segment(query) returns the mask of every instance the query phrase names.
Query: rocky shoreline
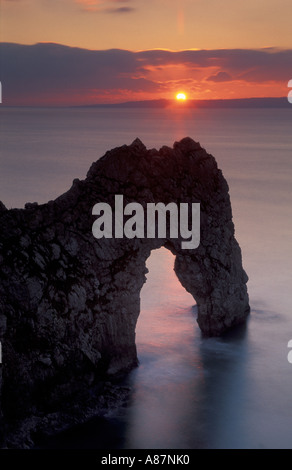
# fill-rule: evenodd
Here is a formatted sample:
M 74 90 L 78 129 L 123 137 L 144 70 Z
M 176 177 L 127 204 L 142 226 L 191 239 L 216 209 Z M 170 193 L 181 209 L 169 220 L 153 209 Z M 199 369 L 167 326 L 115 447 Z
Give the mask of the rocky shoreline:
M 113 416 L 121 409 L 128 405 L 131 395 L 131 389 L 129 386 L 117 384 L 108 381 L 103 383 L 99 383 L 97 387 L 90 390 L 89 393 L 85 393 L 75 398 L 74 402 L 65 404 L 62 411 L 57 411 L 45 414 L 33 414 L 26 418 L 6 425 L 5 436 L 6 434 L 5 445 L 2 449 L 30 449 L 37 448 L 47 441 L 47 439 L 51 437 L 80 425 L 89 422 L 92 418 L 103 417 L 107 418 Z

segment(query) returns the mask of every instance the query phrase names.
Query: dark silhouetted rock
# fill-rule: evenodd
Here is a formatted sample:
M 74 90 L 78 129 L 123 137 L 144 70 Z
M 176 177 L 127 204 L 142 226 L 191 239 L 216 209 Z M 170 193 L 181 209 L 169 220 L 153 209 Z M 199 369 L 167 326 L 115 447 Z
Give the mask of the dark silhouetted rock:
M 234 229 L 228 186 L 213 157 L 190 138 L 186 138 L 170 147 L 149 150 L 137 139 L 130 145 L 114 149 L 92 165 L 84 181 L 75 180 L 70 190 L 55 200 L 42 205 L 26 204 L 25 209 L 7 209 L 0 203 L 0 339 L 2 344 L 3 360 L 0 378 L 3 444 L 14 447 L 30 445 L 30 433 L 44 428 L 59 429 L 63 422 L 79 422 L 92 414 L 104 409 L 109 395 L 104 392 L 105 383 L 136 366 L 135 328 L 140 309 L 140 291 L 146 279 L 146 261 L 152 250 L 164 246 L 175 254 L 175 271 L 182 285 L 192 294 L 198 305 L 198 323 L 204 335 L 218 335 L 245 319 L 249 311 L 248 297 L 246 285 L 248 279 L 242 267 L 241 250 L 234 236 Z M 99 202 L 107 202 L 113 207 L 116 194 L 124 195 L 124 203 L 139 202 L 144 206 L 150 202 L 199 202 L 201 206 L 201 228 L 200 245 L 194 250 L 182 249 L 180 239 L 126 239 L 95 239 L 92 233 L 92 225 L 96 217 L 92 216 L 92 207 Z M 102 398 L 100 403 L 93 405 L 91 401 L 92 396 Z

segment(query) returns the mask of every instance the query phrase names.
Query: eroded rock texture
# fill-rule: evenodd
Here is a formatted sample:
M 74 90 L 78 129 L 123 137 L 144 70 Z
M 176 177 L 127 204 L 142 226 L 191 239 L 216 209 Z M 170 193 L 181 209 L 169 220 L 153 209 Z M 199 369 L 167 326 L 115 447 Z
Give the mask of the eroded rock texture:
M 241 251 L 235 237 L 228 186 L 213 157 L 190 138 L 185 138 L 172 148 L 164 147 L 159 150 L 149 150 L 137 139 L 130 145 L 114 149 L 92 165 L 84 181 L 75 180 L 70 190 L 55 200 L 43 205 L 27 204 L 25 209 L 7 210 L 0 204 L 0 336 L 3 352 L 1 390 L 2 430 L 17 419 L 63 410 L 65 404 L 80 400 L 80 396 L 95 386 L 96 390 L 105 377 L 129 370 L 137 364 L 135 341 L 135 328 L 140 308 L 140 291 L 145 281 L 145 263 L 152 250 L 164 246 L 176 254 L 175 271 L 181 283 L 194 297 L 198 306 L 198 324 L 205 335 L 219 335 L 232 326 L 244 320 L 249 312 L 247 289 L 247 277 L 242 266 Z M 180 239 L 94 239 L 92 232 L 92 208 L 98 202 L 107 202 L 113 207 L 116 193 L 123 195 L 125 204 L 135 200 L 144 206 L 149 202 L 201 202 L 201 240 L 196 250 L 182 250 Z

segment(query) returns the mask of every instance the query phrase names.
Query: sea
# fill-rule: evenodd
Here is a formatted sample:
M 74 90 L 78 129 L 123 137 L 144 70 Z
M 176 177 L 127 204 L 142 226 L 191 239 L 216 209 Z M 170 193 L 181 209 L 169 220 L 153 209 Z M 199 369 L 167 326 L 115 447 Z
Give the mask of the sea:
M 291 108 L 213 109 L 73 108 L 0 108 L 0 199 L 8 208 L 23 207 L 26 202 L 46 203 L 69 189 L 74 178 L 84 179 L 91 164 L 112 148 L 131 143 L 137 136 L 149 148 L 159 148 L 189 136 L 214 156 L 229 186 L 236 237 L 242 250 L 243 266 L 247 273 L 251 312 L 246 323 L 219 338 L 206 338 L 202 336 L 196 321 L 196 301 L 181 286 L 173 270 L 174 256 L 164 248 L 153 251 L 147 262 L 147 281 L 141 291 L 141 311 L 137 324 L 136 337 L 139 365 L 126 379 L 131 391 L 129 404 L 108 416 L 93 419 L 87 423 L 53 437 L 42 444 L 41 448 L 62 449 L 292 449 L 292 367 L 289 343 L 292 338 L 292 104 Z

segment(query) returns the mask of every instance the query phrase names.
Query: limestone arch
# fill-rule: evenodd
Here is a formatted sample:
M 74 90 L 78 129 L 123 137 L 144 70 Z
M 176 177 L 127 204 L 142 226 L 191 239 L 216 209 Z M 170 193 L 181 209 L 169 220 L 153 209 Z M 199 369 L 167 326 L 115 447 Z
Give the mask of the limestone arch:
M 204 335 L 220 335 L 229 328 L 245 320 L 250 310 L 246 285 L 248 279 L 242 265 L 241 251 L 235 236 L 228 186 L 213 156 L 190 138 L 186 138 L 172 146 L 148 150 L 138 138 L 130 145 L 114 149 L 92 165 L 84 181 L 74 180 L 71 189 L 55 200 L 42 205 L 27 204 L 25 208 L 8 210 L 0 203 L 0 338 L 5 365 L 0 374 L 1 410 L 6 422 L 16 415 L 27 416 L 37 410 L 45 414 L 48 410 L 61 408 L 64 402 L 100 383 L 106 378 L 127 371 L 137 364 L 135 340 L 135 327 L 140 309 L 140 292 L 145 280 L 145 263 L 151 251 L 164 245 L 176 253 L 175 272 L 180 282 L 194 297 L 198 306 L 198 323 Z M 201 205 L 201 240 L 197 250 L 183 250 L 179 239 L 111 239 L 95 240 L 92 234 L 92 208 L 99 200 L 113 205 L 115 194 L 122 194 L 127 202 L 135 201 L 144 205 L 148 202 L 195 202 Z

